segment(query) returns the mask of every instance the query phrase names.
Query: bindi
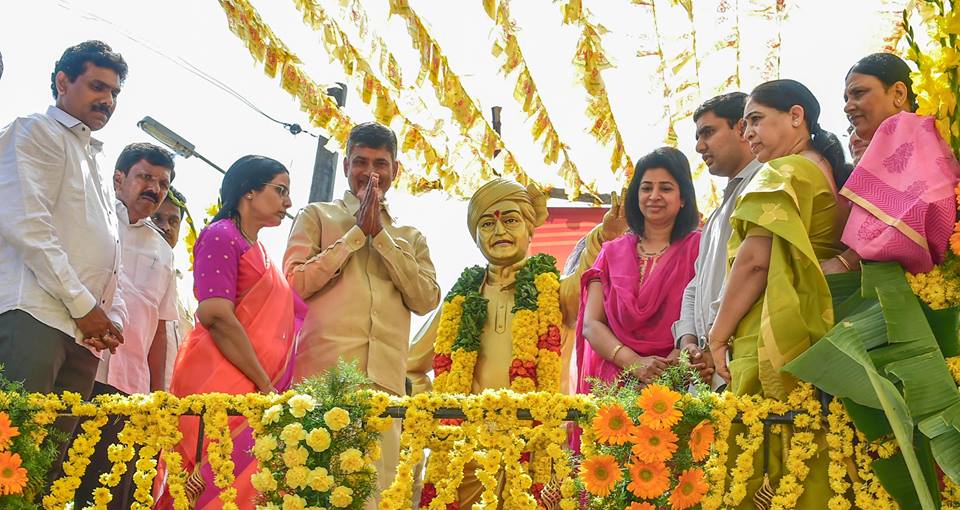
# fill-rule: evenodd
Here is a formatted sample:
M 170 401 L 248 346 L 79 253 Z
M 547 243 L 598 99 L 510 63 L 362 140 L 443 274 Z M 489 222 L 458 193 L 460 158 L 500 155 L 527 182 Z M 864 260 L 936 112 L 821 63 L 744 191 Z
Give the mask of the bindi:
M 499 220 L 501 216 L 501 211 L 499 210 L 497 210 L 493 213 L 495 218 Z

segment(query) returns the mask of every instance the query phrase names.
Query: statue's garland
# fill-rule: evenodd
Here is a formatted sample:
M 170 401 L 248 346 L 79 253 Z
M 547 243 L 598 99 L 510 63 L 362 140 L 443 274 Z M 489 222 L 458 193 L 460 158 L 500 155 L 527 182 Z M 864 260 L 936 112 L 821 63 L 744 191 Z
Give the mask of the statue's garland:
M 509 373 L 511 389 L 521 393 L 533 391 L 559 391 L 561 338 L 559 329 L 562 319 L 559 303 L 559 274 L 555 267 L 555 258 L 544 253 L 529 258 L 516 277 L 514 315 L 511 326 L 512 346 L 512 358 Z M 480 336 L 487 318 L 488 300 L 480 294 L 486 270 L 478 265 L 464 270 L 444 300 L 434 352 L 433 366 L 435 374 L 434 391 L 446 393 L 471 393 L 475 367 L 480 346 Z

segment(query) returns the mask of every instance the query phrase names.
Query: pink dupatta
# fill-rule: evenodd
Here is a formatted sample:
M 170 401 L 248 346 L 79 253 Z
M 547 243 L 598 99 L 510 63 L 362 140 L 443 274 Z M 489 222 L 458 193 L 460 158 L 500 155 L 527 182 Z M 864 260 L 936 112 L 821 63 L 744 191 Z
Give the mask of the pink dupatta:
M 671 326 L 679 317 L 684 289 L 694 275 L 695 269 L 694 263 L 699 250 L 700 232 L 696 231 L 672 243 L 640 285 L 640 260 L 637 251 L 638 235 L 631 233 L 604 244 L 593 267 L 584 272 L 581 278 L 581 300 L 578 318 L 576 344 L 578 393 L 588 393 L 590 389 L 589 377 L 611 382 L 622 370 L 595 352 L 583 336 L 583 317 L 589 283 L 598 278 L 602 285 L 607 325 L 622 343 L 642 356 L 656 355 L 667 356 L 675 346 Z
M 841 191 L 853 204 L 841 241 L 866 260 L 899 262 L 907 271 L 914 273 L 930 271 L 934 265 L 943 260 L 956 218 L 955 186 L 960 175 L 960 165 L 938 132 L 933 118 L 902 112 L 887 119 L 881 124 L 861 160 Z

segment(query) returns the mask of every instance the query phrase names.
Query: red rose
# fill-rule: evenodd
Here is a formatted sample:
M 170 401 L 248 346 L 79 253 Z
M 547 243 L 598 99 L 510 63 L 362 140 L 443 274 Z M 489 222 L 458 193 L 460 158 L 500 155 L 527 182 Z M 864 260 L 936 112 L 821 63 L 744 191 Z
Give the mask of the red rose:
M 537 507 L 543 507 L 542 498 L 541 494 L 545 484 L 539 483 L 534 483 L 531 487 L 531 492 L 537 503 Z
M 524 361 L 517 359 L 513 359 L 509 372 L 509 377 L 511 381 L 517 377 L 527 377 L 536 381 L 536 367 L 535 363 L 528 361 Z
M 459 501 L 454 501 L 446 505 L 446 510 L 459 510 Z
M 452 359 L 450 355 L 446 354 L 435 354 L 432 363 L 435 375 L 436 376 L 446 372 L 450 371 L 452 364 Z
M 538 348 L 543 349 L 547 349 L 559 354 L 561 350 L 561 337 L 559 328 L 554 325 L 548 326 L 548 332 L 539 337 Z
M 531 452 L 522 452 L 520 455 L 519 462 L 522 463 L 527 463 L 530 461 L 531 457 Z
M 437 495 L 437 491 L 433 483 L 425 483 L 422 488 L 421 492 L 421 496 L 419 506 L 420 508 L 424 508 L 428 507 L 430 503 Z

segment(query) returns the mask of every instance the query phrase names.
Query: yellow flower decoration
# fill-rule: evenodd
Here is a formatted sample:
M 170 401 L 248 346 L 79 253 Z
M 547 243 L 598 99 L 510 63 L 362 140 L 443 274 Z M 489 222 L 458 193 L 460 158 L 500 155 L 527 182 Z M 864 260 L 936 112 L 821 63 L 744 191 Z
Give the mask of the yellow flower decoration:
M 287 403 L 290 409 L 290 414 L 297 418 L 303 418 L 306 414 L 314 409 L 317 404 L 315 399 L 309 395 L 296 395 L 290 398 Z
M 339 457 L 339 464 L 342 471 L 346 473 L 353 473 L 362 469 L 364 465 L 363 456 L 361 452 L 354 448 L 350 448 L 341 453 Z
M 282 431 L 280 437 L 283 442 L 289 447 L 297 444 L 306 438 L 307 434 L 300 423 L 291 423 L 285 426 Z
M 323 414 L 323 419 L 326 425 L 333 431 L 338 431 L 346 427 L 350 422 L 350 417 L 348 412 L 339 407 L 335 407 Z
M 307 445 L 316 452 L 322 452 L 328 449 L 331 443 L 331 437 L 329 432 L 323 427 L 319 427 L 310 431 L 306 438 Z
M 351 504 L 353 500 L 352 496 L 353 492 L 349 487 L 339 486 L 334 488 L 330 497 L 330 501 L 333 506 L 341 508 L 345 507 Z

